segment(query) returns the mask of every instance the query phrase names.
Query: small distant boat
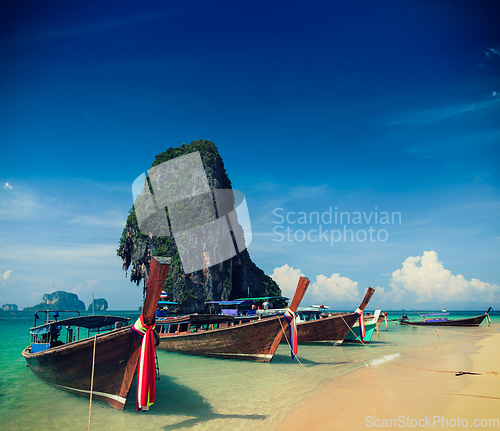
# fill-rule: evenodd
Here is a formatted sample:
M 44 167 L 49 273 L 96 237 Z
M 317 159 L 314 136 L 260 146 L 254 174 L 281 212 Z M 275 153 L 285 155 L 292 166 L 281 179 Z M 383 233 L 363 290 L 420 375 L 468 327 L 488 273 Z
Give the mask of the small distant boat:
M 444 313 L 448 312 L 446 311 L 446 307 L 445 304 L 442 310 L 443 314 Z
M 310 343 L 323 343 L 341 345 L 352 327 L 359 318 L 368 304 L 375 290 L 369 287 L 359 308 L 356 312 L 348 313 L 323 313 L 316 309 L 309 310 L 305 309 L 297 311 L 300 319 L 297 322 L 297 332 L 299 344 Z
M 81 396 L 90 397 L 92 387 L 92 398 L 102 401 L 117 409 L 124 409 L 134 375 L 137 369 L 141 351 L 141 339 L 131 329 L 130 325 L 119 327 L 130 320 L 125 318 L 108 316 L 81 316 L 59 320 L 47 320 L 43 324 L 36 326 L 30 328 L 31 343 L 22 353 L 28 366 L 35 376 L 45 383 L 59 389 Z M 152 257 L 142 317 L 147 325 L 152 325 L 159 297 L 170 267 L 170 260 L 165 258 Z M 64 326 L 66 337 L 65 341 L 58 339 Z M 79 339 L 83 335 L 84 329 L 88 330 L 86 338 Z M 90 336 L 91 330 L 95 334 Z
M 159 350 L 193 355 L 232 359 L 252 360 L 258 362 L 270 362 L 283 336 L 284 330 L 288 329 L 288 323 L 283 314 L 275 310 L 268 310 L 276 313 L 263 316 L 253 312 L 244 316 L 238 316 L 228 310 L 235 310 L 235 305 L 244 305 L 245 300 L 236 300 L 234 301 L 211 301 L 233 307 L 224 309 L 224 314 L 194 314 L 176 318 L 157 319 L 157 323 L 160 339 Z M 303 297 L 310 282 L 306 277 L 300 277 L 296 291 L 289 308 L 291 312 L 295 312 Z
M 365 329 L 365 336 L 361 338 L 359 320 L 355 322 L 355 323 L 345 338 L 344 342 L 362 343 L 366 344 L 370 343 L 370 341 L 375 330 L 382 310 L 376 310 L 373 315 L 369 315 L 363 316 L 363 318 Z
M 429 313 L 423 314 L 417 309 L 422 320 L 416 321 L 411 321 L 406 314 L 399 319 L 401 325 L 430 326 L 466 326 L 475 327 L 480 325 L 486 317 L 490 322 L 489 313 L 493 307 L 489 307 L 488 311 L 482 315 L 460 319 L 448 319 L 449 313 Z

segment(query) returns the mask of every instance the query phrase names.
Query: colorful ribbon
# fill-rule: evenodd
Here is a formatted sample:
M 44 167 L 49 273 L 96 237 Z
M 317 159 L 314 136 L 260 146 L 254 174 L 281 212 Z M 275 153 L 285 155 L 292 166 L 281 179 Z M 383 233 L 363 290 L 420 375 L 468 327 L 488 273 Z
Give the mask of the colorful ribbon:
M 363 315 L 363 310 L 362 310 L 358 308 L 355 312 L 359 317 L 360 338 L 361 339 L 361 342 L 365 336 L 365 329 Z
M 296 324 L 295 313 L 288 308 L 284 314 L 285 319 L 288 323 L 288 329 L 292 360 L 298 352 L 298 345 L 297 328 Z
M 142 313 L 139 318 L 131 328 L 138 336 L 142 338 L 141 349 L 138 369 L 137 388 L 137 398 L 136 405 L 137 411 L 146 411 L 155 401 L 156 371 L 155 362 L 155 342 L 153 333 L 155 326 L 155 322 L 151 325 L 147 325 L 144 321 Z

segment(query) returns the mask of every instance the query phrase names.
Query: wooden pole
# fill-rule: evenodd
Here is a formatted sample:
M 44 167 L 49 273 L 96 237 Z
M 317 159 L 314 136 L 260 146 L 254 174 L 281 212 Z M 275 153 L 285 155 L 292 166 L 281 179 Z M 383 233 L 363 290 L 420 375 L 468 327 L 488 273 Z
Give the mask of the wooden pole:
M 90 395 L 89 414 L 88 427 L 88 431 L 90 431 L 91 425 L 91 411 L 92 403 L 93 385 L 94 377 L 95 361 L 95 357 L 96 345 L 97 333 L 94 337 L 93 356 L 92 367 L 91 382 Z

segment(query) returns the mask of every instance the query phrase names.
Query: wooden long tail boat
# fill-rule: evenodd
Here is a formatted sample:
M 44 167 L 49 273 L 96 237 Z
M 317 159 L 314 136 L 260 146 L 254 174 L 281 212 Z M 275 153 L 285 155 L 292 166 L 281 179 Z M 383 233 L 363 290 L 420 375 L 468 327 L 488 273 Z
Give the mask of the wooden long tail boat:
M 381 314 L 381 310 L 376 310 L 374 315 L 364 315 L 363 318 L 365 330 L 365 336 L 361 338 L 360 326 L 359 325 L 359 320 L 356 321 L 343 342 L 361 343 L 366 344 L 370 343 L 373 334 L 377 327 L 378 321 Z
M 385 328 L 386 332 L 388 330 L 387 319 L 388 312 L 382 312 L 379 316 L 377 323 L 376 329 L 378 330 L 383 322 L 385 321 Z
M 156 321 L 159 330 L 160 342 L 158 349 L 167 351 L 193 355 L 223 358 L 249 360 L 260 362 L 270 362 L 283 336 L 283 331 L 287 329 L 288 323 L 282 314 L 262 318 L 240 319 L 226 315 L 193 315 Z M 299 305 L 311 280 L 301 276 L 289 309 L 294 313 Z
M 322 315 L 318 316 L 315 320 L 303 321 L 297 322 L 297 332 L 299 344 L 306 343 L 323 343 L 339 345 L 342 344 L 345 338 L 360 315 L 354 312 L 352 313 L 330 313 L 326 316 Z M 361 312 L 366 308 L 375 290 L 369 287 L 359 307 Z
M 123 321 L 124 319 L 105 316 L 86 316 L 49 322 L 31 329 L 32 344 L 23 350 L 22 354 L 33 374 L 45 383 L 62 390 L 81 396 L 90 397 L 92 383 L 92 398 L 102 401 L 117 409 L 124 409 L 140 356 L 141 339 L 132 331 L 130 325 L 79 340 L 73 338 L 76 332 L 83 328 L 94 330 L 102 327 L 101 323 L 109 324 L 116 321 Z M 154 322 L 155 311 L 170 265 L 170 259 L 154 257 L 151 260 L 149 277 L 143 309 L 143 316 L 146 323 L 150 325 Z M 64 345 L 57 337 L 63 326 L 69 326 L 76 329 L 67 331 L 68 340 Z M 93 364 L 94 368 L 93 383 L 92 378 Z
M 422 320 L 418 321 L 412 321 L 405 315 L 400 318 L 399 321 L 401 325 L 428 326 L 463 326 L 476 327 L 480 325 L 486 317 L 489 320 L 489 312 L 493 309 L 490 306 L 486 313 L 478 316 L 460 319 L 448 320 L 449 313 L 435 313 L 423 314 L 418 310 Z

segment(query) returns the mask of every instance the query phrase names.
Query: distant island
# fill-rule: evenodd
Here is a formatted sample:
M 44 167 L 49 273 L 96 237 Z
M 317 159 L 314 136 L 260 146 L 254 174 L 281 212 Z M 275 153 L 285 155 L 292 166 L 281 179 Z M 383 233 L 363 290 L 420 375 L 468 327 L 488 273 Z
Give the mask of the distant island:
M 108 304 L 106 300 L 102 298 L 100 298 L 94 300 L 92 304 L 92 301 L 88 307 L 87 311 L 91 312 L 94 311 L 106 311 L 108 308 Z
M 18 311 L 18 306 L 15 304 L 4 304 L 1 309 L 3 310 L 1 311 Z
M 57 291 L 50 294 L 43 294 L 42 302 L 32 307 L 25 307 L 24 310 L 26 311 L 45 310 L 85 310 L 86 308 L 84 302 L 80 300 L 76 294 L 62 291 Z

